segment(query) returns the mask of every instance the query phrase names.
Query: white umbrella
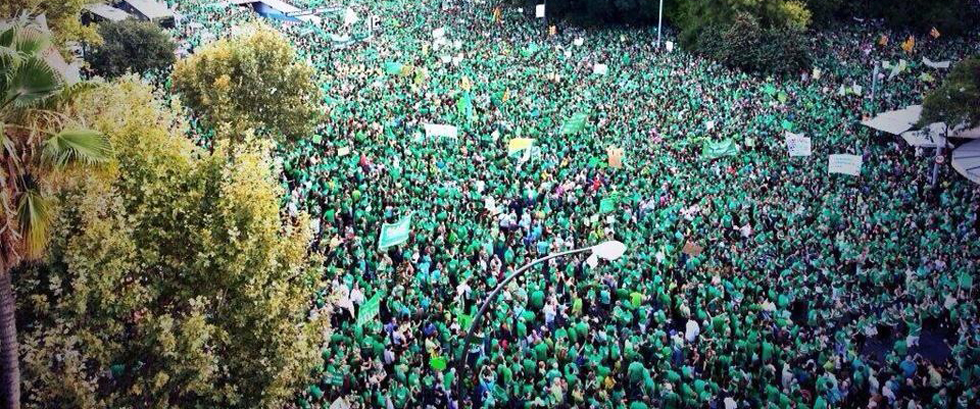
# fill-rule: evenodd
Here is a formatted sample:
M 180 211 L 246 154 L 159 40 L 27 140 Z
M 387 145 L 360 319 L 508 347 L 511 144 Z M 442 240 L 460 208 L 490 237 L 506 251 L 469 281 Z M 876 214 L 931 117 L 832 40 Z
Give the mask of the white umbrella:
M 965 144 L 953 151 L 952 158 L 952 165 L 954 169 L 965 177 L 974 182 L 980 184 L 980 140 L 976 140 Z
M 924 147 L 933 148 L 946 145 L 946 139 L 943 135 L 947 130 L 946 123 L 933 123 L 922 129 L 904 132 L 900 136 L 910 145 L 914 147 Z
M 904 109 L 885 112 L 867 121 L 863 121 L 862 124 L 877 130 L 889 133 L 895 135 L 899 135 L 911 129 L 920 119 L 922 112 L 922 105 L 913 105 Z

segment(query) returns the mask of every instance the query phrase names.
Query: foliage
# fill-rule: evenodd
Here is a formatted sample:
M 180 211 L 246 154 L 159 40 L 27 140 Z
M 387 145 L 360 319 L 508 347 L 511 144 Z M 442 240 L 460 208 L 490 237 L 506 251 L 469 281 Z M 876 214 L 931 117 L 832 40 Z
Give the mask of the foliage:
M 952 126 L 957 126 L 965 122 L 971 127 L 980 126 L 980 56 L 962 60 L 956 64 L 941 86 L 929 93 L 924 100 L 921 124 L 927 124 L 937 122 L 944 122 Z
M 905 0 L 901 1 L 887 0 L 871 0 L 859 2 L 847 2 L 846 6 L 850 14 L 876 18 L 883 18 L 891 27 L 904 28 L 911 27 L 926 32 L 934 26 L 944 34 L 956 34 L 975 28 L 980 22 L 978 18 L 978 3 L 973 0 Z
M 313 70 L 309 63 L 299 61 L 293 48 L 281 34 L 265 25 L 256 24 L 247 28 L 243 34 L 214 42 L 191 56 L 178 62 L 173 73 L 173 85 L 193 112 L 202 116 L 206 123 L 226 135 L 242 135 L 250 128 L 261 134 L 267 134 L 278 140 L 285 136 L 288 140 L 306 136 L 313 130 L 313 122 L 318 115 L 319 89 L 313 81 Z
M 0 21 L 21 17 L 25 12 L 34 15 L 44 15 L 49 29 L 54 33 L 54 43 L 60 47 L 65 47 L 69 42 L 78 41 L 84 41 L 97 42 L 99 38 L 95 27 L 81 25 L 80 14 L 83 6 L 93 2 L 89 0 L 15 0 L 13 1 L 0 1 Z
M 18 408 L 20 403 L 19 347 L 14 315 L 15 298 L 11 285 L 11 271 L 25 259 L 32 260 L 42 255 L 48 241 L 49 228 L 54 217 L 54 202 L 51 197 L 63 187 L 62 176 L 76 164 L 94 165 L 106 162 L 112 155 L 111 145 L 103 134 L 85 129 L 71 116 L 64 113 L 64 103 L 78 94 L 79 87 L 66 87 L 61 76 L 43 59 L 43 53 L 50 49 L 51 39 L 43 24 L 25 19 L 16 20 L 0 30 L 0 168 L 4 169 L 0 175 L 0 346 L 2 350 L 0 368 L 3 372 L 0 395 L 5 401 L 5 407 Z
M 218 142 L 213 153 L 202 152 L 183 136 L 186 126 L 175 113 L 180 104 L 167 108 L 152 96 L 152 90 L 132 77 L 124 77 L 84 96 L 76 111 L 110 137 L 117 154 L 108 174 L 74 179 L 78 186 L 64 195 L 62 211 L 50 228 L 53 234 L 47 263 L 27 269 L 17 277 L 24 321 L 34 323 L 23 333 L 26 403 L 30 407 L 283 407 L 321 359 L 318 352 L 325 337 L 325 319 L 308 315 L 311 297 L 320 280 L 319 259 L 306 253 L 311 234 L 306 216 L 285 223 L 280 217 L 279 198 L 282 193 L 269 164 L 269 144 L 247 136 L 239 143 Z
M 175 60 L 174 52 L 176 45 L 171 37 L 155 23 L 133 19 L 127 19 L 119 22 L 106 22 L 99 24 L 98 32 L 102 39 L 101 43 L 92 47 L 86 54 L 86 58 L 94 72 L 101 76 L 109 78 L 117 77 L 129 71 L 140 74 L 150 70 L 164 70 L 171 66 Z

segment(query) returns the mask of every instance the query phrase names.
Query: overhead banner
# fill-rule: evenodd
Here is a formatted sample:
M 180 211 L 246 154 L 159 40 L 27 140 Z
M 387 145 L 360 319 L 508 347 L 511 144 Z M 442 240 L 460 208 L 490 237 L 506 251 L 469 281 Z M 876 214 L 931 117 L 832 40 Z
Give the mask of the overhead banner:
M 431 124 L 424 124 L 425 133 L 427 138 L 434 137 L 445 137 L 454 139 L 458 137 L 458 128 L 454 126 L 449 125 Z
M 845 174 L 853 176 L 859 176 L 862 168 L 863 161 L 862 157 L 858 155 L 842 154 L 829 155 L 829 162 L 828 167 L 829 173 L 834 173 Z
M 509 141 L 508 146 L 508 155 L 513 155 L 517 153 L 532 147 L 534 140 L 533 138 L 514 138 Z
M 792 157 L 811 156 L 812 152 L 812 148 L 811 139 L 801 134 L 795 134 L 787 131 L 785 135 L 785 140 L 789 154 Z
M 378 241 L 379 250 L 384 250 L 390 247 L 404 243 L 408 240 L 411 229 L 411 224 L 412 214 L 410 213 L 394 223 L 389 224 L 387 223 L 383 224 Z

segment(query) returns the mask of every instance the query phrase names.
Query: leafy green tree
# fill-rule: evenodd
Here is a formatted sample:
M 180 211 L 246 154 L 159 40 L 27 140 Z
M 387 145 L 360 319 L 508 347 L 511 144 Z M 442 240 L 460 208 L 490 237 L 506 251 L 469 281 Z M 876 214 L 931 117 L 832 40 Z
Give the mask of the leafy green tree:
M 133 19 L 128 19 L 118 22 L 106 22 L 99 24 L 98 32 L 102 40 L 99 44 L 94 44 L 86 54 L 86 58 L 95 74 L 109 78 L 117 77 L 129 71 L 140 74 L 150 70 L 164 70 L 171 66 L 176 60 L 174 52 L 176 45 L 172 38 L 155 23 Z
M 240 136 L 250 129 L 278 140 L 305 137 L 311 132 L 319 111 L 320 92 L 313 79 L 313 70 L 309 63 L 298 60 L 294 49 L 280 33 L 264 25 L 256 24 L 246 29 L 244 33 L 234 37 L 213 42 L 188 58 L 178 61 L 172 75 L 174 86 L 192 111 L 202 116 L 206 124 L 220 131 L 222 135 Z
M 12 285 L 12 270 L 26 260 L 34 260 L 42 255 L 48 239 L 49 227 L 55 215 L 54 194 L 63 187 L 63 175 L 77 165 L 94 165 L 106 162 L 112 155 L 110 141 L 102 134 L 85 128 L 71 116 L 64 113 L 64 103 L 70 100 L 75 89 L 65 87 L 61 78 L 41 57 L 41 53 L 49 48 L 51 39 L 44 31 L 21 25 L 13 25 L 0 32 L 0 169 L 0 240 L 0 365 L 3 375 L 0 392 L 5 408 L 18 408 L 20 404 L 20 387 L 19 346 L 15 321 L 15 300 Z
M 81 24 L 80 15 L 83 6 L 94 2 L 90 0 L 14 0 L 12 1 L 0 1 L 0 21 L 16 19 L 28 15 L 34 16 L 44 14 L 48 27 L 53 34 L 52 39 L 56 46 L 63 47 L 69 42 L 80 41 L 97 42 L 99 38 L 94 26 L 86 26 Z
M 921 125 L 937 122 L 943 122 L 951 126 L 957 126 L 964 123 L 971 127 L 980 126 L 980 56 L 975 56 L 961 61 L 956 64 L 940 86 L 928 94 L 924 101 Z
M 239 143 L 217 141 L 213 153 L 204 152 L 185 137 L 186 126 L 179 103 L 166 104 L 154 98 L 151 88 L 132 77 L 123 77 L 89 94 L 78 104 L 78 114 L 109 136 L 117 153 L 108 173 L 75 178 L 77 188 L 64 193 L 64 210 L 50 228 L 53 234 L 47 261 L 20 273 L 17 287 L 23 311 L 33 323 L 24 333 L 27 406 L 40 408 L 57 407 L 99 408 L 108 407 L 181 408 L 206 407 L 242 408 L 287 406 L 321 359 L 319 352 L 326 337 L 326 314 L 310 313 L 313 294 L 320 286 L 322 260 L 307 252 L 311 236 L 307 217 L 284 221 L 279 208 L 282 192 L 269 161 L 270 141 L 244 136 Z

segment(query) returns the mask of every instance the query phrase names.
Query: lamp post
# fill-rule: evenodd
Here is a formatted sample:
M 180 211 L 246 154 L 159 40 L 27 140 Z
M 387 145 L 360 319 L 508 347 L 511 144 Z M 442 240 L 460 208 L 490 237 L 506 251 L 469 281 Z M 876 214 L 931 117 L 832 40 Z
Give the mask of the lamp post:
M 479 310 L 472 320 L 465 338 L 461 355 L 456 361 L 455 365 L 456 371 L 456 392 L 460 391 L 459 385 L 465 380 L 464 371 L 466 367 L 465 361 L 474 334 L 481 324 L 482 317 L 505 287 L 516 278 L 522 275 L 533 266 L 555 258 L 584 252 L 591 251 L 590 262 L 594 261 L 600 258 L 610 261 L 620 258 L 625 252 L 626 246 L 618 241 L 607 241 L 594 246 L 576 249 L 552 254 L 536 259 L 521 267 L 498 284 L 483 302 Z M 456 399 L 461 399 L 461 395 L 457 394 Z
M 658 27 L 658 33 L 657 48 L 659 49 L 661 45 L 662 33 L 662 26 L 663 4 L 663 0 L 660 0 L 659 8 Z

